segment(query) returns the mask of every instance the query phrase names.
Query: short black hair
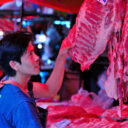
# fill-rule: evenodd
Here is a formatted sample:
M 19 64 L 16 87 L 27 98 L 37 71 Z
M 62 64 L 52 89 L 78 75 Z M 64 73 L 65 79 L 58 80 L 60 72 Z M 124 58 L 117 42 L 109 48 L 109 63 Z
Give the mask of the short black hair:
M 19 31 L 15 32 L 11 32 L 7 34 L 5 34 L 3 38 L 0 41 L 0 67 L 6 75 L 10 76 L 14 76 L 16 75 L 16 71 L 11 68 L 9 64 L 10 61 L 13 60 L 18 62 L 21 63 L 21 56 L 23 55 L 27 48 L 30 41 L 33 41 L 33 37 L 32 33 L 25 31 Z

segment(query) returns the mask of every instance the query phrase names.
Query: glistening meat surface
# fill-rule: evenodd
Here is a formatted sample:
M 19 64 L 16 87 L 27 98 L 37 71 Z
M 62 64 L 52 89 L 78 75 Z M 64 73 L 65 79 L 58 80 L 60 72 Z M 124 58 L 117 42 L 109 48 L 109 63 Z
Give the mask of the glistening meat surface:
M 74 45 L 74 46 L 70 51 L 70 55 L 74 61 L 75 61 L 81 64 L 81 69 L 83 70 L 89 68 L 90 66 L 96 59 L 105 49 L 108 41 L 110 38 L 111 33 L 113 32 L 115 20 L 116 18 L 116 0 L 111 0 L 107 1 L 107 4 L 105 5 L 102 4 L 96 0 L 85 0 L 83 4 L 76 19 L 76 23 L 73 27 L 66 39 L 63 41 L 62 48 L 67 46 L 70 45 Z

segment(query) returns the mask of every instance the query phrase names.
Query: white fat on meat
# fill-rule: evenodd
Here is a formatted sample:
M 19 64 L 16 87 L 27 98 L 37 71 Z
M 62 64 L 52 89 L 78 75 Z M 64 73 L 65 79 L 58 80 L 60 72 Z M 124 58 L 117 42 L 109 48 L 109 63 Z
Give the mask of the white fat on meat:
M 111 65 L 111 69 L 109 69 L 107 73 L 108 73 L 107 78 L 107 80 L 105 82 L 105 86 L 104 87 L 106 92 L 109 97 L 116 99 L 118 99 L 117 88 L 117 83 L 115 78 L 114 69 L 114 63 L 115 62 L 111 63 L 110 67 Z M 109 70 L 110 70 L 110 71 L 109 72 Z

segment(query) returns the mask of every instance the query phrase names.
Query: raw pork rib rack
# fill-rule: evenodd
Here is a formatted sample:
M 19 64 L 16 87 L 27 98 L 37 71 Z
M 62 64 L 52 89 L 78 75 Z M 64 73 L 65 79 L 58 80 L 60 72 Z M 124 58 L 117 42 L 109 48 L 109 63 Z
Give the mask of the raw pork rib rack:
M 76 20 L 76 24 L 73 27 L 69 33 L 68 37 L 63 41 L 63 43 L 62 47 L 66 47 L 66 45 L 70 45 L 73 44 L 74 46 L 75 47 L 71 50 L 70 51 L 70 55 L 74 61 L 75 61 L 81 64 L 81 69 L 84 70 L 90 67 L 90 66 L 96 59 L 105 49 L 108 41 L 109 41 L 111 35 L 114 30 L 115 22 L 117 15 L 116 16 L 117 12 L 116 8 L 118 1 L 116 0 L 108 0 L 106 5 L 101 4 L 101 3 L 96 0 L 86 0 L 83 4 L 80 10 Z

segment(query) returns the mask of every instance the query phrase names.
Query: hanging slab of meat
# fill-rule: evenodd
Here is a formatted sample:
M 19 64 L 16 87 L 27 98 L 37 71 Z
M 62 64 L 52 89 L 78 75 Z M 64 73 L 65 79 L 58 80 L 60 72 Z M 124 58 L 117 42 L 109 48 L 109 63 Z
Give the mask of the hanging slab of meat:
M 89 68 L 90 66 L 96 59 L 105 49 L 110 36 L 113 31 L 116 15 L 116 0 L 108 0 L 106 4 L 107 5 L 104 5 L 96 0 L 85 0 L 82 6 L 76 19 L 76 23 L 65 40 L 63 41 L 61 49 L 67 46 L 71 45 L 75 46 L 70 50 L 70 55 L 73 60 L 81 64 L 81 69 L 83 70 Z
M 127 1 L 126 7 L 126 11 L 124 21 L 122 32 L 122 43 L 121 41 L 122 46 L 120 50 L 121 51 L 123 52 L 123 57 L 124 69 L 123 76 L 123 80 L 126 84 L 128 81 L 128 3 Z
M 127 53 L 128 55 L 128 2 L 126 5 L 126 11 L 124 21 L 122 32 L 122 42 L 124 46 L 125 54 L 126 55 L 128 56 Z
M 108 96 L 119 100 L 119 104 L 120 108 L 118 111 L 118 114 L 121 119 L 122 117 L 122 108 L 123 100 L 125 97 L 125 89 L 123 77 L 124 73 L 124 50 L 123 46 L 122 39 L 123 36 L 121 32 L 122 32 L 123 20 L 124 20 L 126 5 L 125 1 L 117 0 L 116 8 L 117 12 L 117 16 L 116 17 L 114 31 L 113 35 L 111 35 L 110 43 L 108 43 L 109 48 L 108 52 L 108 56 L 110 61 L 110 63 L 109 67 L 107 71 L 107 81 L 105 83 L 105 89 L 107 93 Z
M 123 70 L 123 59 L 124 49 L 122 43 L 123 45 L 121 38 L 122 40 L 123 35 L 121 34 L 122 30 L 123 22 L 125 14 L 126 5 L 125 1 L 117 0 L 116 1 L 116 6 L 115 6 L 117 14 L 115 20 L 115 24 L 113 34 L 112 34 L 108 44 L 108 56 L 110 63 L 109 67 L 107 71 L 107 79 L 105 83 L 105 89 L 107 93 L 108 96 L 117 99 L 121 99 L 123 96 L 122 92 L 122 88 Z

